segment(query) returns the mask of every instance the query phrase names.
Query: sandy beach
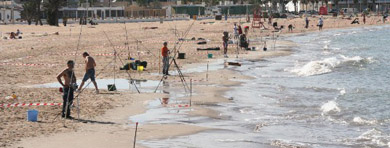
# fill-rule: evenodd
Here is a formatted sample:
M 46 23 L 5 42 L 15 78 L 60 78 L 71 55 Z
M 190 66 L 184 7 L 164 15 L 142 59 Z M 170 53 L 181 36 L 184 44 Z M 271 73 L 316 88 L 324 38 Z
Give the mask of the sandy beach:
M 116 79 L 128 79 L 128 73 L 119 70 L 123 63 L 127 63 L 129 57 L 148 62 L 148 67 L 142 72 L 130 71 L 131 79 L 159 82 L 162 77 L 161 70 L 161 55 L 160 50 L 164 41 L 168 41 L 168 47 L 171 51 L 177 39 L 175 33 L 186 40 L 178 50 L 182 53 L 186 53 L 186 58 L 177 60 L 187 82 L 193 80 L 193 96 L 185 92 L 179 78 L 175 73 L 163 82 L 169 83 L 170 91 L 174 90 L 181 96 L 169 101 L 188 105 L 191 99 L 191 106 L 188 112 L 188 116 L 204 116 L 217 119 L 224 118 L 219 112 L 202 106 L 210 106 L 222 103 L 229 103 L 233 98 L 227 98 L 222 94 L 243 83 L 238 80 L 249 80 L 255 78 L 246 76 L 226 68 L 216 68 L 210 67 L 209 71 L 204 70 L 208 63 L 228 62 L 244 59 L 260 62 L 266 58 L 291 55 L 295 43 L 291 41 L 278 40 L 274 43 L 271 39 L 275 34 L 271 30 L 249 29 L 250 47 L 255 47 L 257 51 L 247 51 L 241 50 L 239 55 L 236 54 L 236 48 L 234 44 L 229 44 L 229 58 L 223 59 L 223 51 L 197 51 L 196 48 L 222 47 L 222 31 L 233 31 L 233 23 L 240 22 L 242 26 L 251 26 L 249 22 L 242 22 L 244 19 L 230 19 L 226 21 L 205 20 L 199 21 L 186 21 L 139 23 L 100 24 L 96 26 L 86 26 L 72 25 L 56 27 L 46 26 L 8 25 L 0 26 L 0 31 L 5 37 L 7 32 L 15 31 L 19 28 L 23 33 L 23 39 L 13 40 L 0 39 L 0 104 L 31 103 L 62 103 L 62 95 L 57 88 L 43 88 L 38 85 L 49 83 L 57 83 L 56 76 L 61 70 L 66 69 L 66 60 L 76 60 L 75 74 L 79 81 L 84 73 L 84 65 L 81 53 L 87 50 L 97 62 L 97 79 L 113 79 L 115 74 Z M 80 120 L 65 120 L 57 116 L 61 111 L 61 106 L 46 106 L 0 107 L 0 121 L 2 125 L 0 129 L 0 147 L 34 148 L 57 147 L 129 147 L 133 145 L 133 140 L 136 123 L 130 121 L 128 117 L 144 113 L 148 110 L 148 104 L 157 99 L 173 97 L 174 93 L 164 93 L 163 83 L 157 93 L 153 93 L 155 87 L 141 88 L 140 95 L 136 91 L 120 90 L 114 93 L 108 92 L 104 86 L 99 94 L 95 94 L 93 89 L 87 89 L 79 96 L 80 102 Z M 166 139 L 178 136 L 194 134 L 212 129 L 196 125 L 196 123 L 180 124 L 146 124 L 140 123 L 138 127 L 137 140 L 147 140 Z M 284 30 L 278 32 L 276 36 L 283 36 L 294 35 L 303 33 L 318 32 L 316 25 L 319 17 L 310 17 L 310 29 L 304 29 L 304 18 L 274 19 L 280 25 L 286 26 Z M 331 29 L 369 26 L 382 24 L 380 16 L 368 16 L 366 24 L 352 25 L 351 20 L 326 16 L 324 20 L 324 30 Z M 31 109 L 39 110 L 38 122 L 28 122 L 26 118 L 26 112 Z M 203 38 L 207 40 L 207 44 L 197 46 L 198 38 Z M 288 32 L 287 27 L 290 23 L 295 27 L 293 32 Z M 268 51 L 262 51 L 265 39 L 267 43 Z M 72 116 L 77 117 L 76 109 L 72 109 Z M 207 57 L 208 53 L 214 54 L 212 60 Z M 114 59 L 115 50 L 119 58 Z M 161 106 L 169 108 L 169 104 L 164 106 L 162 101 Z M 12 94 L 16 95 L 17 99 L 11 98 Z M 149 27 L 159 27 L 153 30 Z M 141 144 L 136 147 L 146 147 Z M 267 29 L 271 27 L 266 23 Z M 176 69 L 171 67 L 172 72 Z

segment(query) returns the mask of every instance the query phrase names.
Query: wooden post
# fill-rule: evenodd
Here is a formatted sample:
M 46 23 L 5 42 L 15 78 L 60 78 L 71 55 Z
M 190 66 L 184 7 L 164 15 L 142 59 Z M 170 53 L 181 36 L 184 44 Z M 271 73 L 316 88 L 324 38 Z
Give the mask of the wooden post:
M 136 122 L 136 126 L 134 138 L 133 148 L 135 148 L 136 142 L 137 130 L 138 126 L 138 122 Z
M 208 81 L 208 77 L 209 65 L 209 60 L 207 63 L 207 68 L 206 77 L 206 81 Z
M 190 106 L 192 106 L 192 79 L 190 79 Z

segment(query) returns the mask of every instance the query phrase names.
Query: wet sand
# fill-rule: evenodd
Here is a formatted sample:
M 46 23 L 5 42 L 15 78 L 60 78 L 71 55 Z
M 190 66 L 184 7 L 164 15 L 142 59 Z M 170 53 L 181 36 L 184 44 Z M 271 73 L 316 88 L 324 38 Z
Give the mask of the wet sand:
M 80 54 L 84 51 L 90 52 L 97 62 L 97 69 L 98 79 L 113 79 L 114 64 L 109 64 L 113 59 L 113 55 L 102 55 L 113 53 L 113 46 L 121 56 L 121 60 L 125 61 L 129 53 L 134 57 L 151 63 L 143 73 L 132 71 L 131 76 L 135 79 L 159 80 L 162 75 L 157 75 L 159 68 L 161 42 L 166 41 L 171 43 L 175 40 L 174 27 L 179 34 L 183 34 L 193 21 L 177 21 L 175 22 L 125 24 L 129 34 L 127 39 L 123 24 L 102 24 L 94 27 L 86 26 L 82 28 L 79 50 L 76 50 L 81 26 L 65 27 L 36 26 L 16 25 L 1 26 L 0 31 L 4 33 L 21 29 L 24 38 L 20 40 L 0 40 L 1 49 L 0 63 L 6 63 L 0 66 L 0 82 L 3 87 L 0 88 L 0 104 L 45 102 L 56 103 L 62 103 L 61 94 L 57 88 L 35 88 L 27 87 L 32 85 L 56 82 L 55 75 L 63 69 L 67 60 L 76 59 L 76 76 L 80 79 L 83 74 L 82 58 Z M 0 120 L 4 125 L 0 129 L 2 135 L 0 139 L 0 147 L 54 147 L 68 146 L 81 147 L 106 147 L 110 146 L 123 147 L 131 146 L 134 133 L 134 124 L 128 120 L 129 116 L 146 112 L 146 104 L 153 99 L 160 98 L 167 94 L 157 93 L 146 93 L 138 94 L 134 92 L 122 91 L 118 94 L 94 94 L 90 88 L 80 96 L 80 105 L 82 122 L 65 120 L 66 129 L 63 125 L 64 121 L 59 118 L 53 120 L 62 108 L 55 106 L 44 106 L 0 108 L 1 115 Z M 218 112 L 200 107 L 201 104 L 215 104 L 223 102 L 229 102 L 229 98 L 225 98 L 221 95 L 232 86 L 241 84 L 233 79 L 252 79 L 225 69 L 220 69 L 208 72 L 208 81 L 206 81 L 206 72 L 183 73 L 188 79 L 194 79 L 194 93 L 199 92 L 192 97 L 193 103 L 193 111 L 188 114 L 195 116 L 208 116 L 214 118 L 220 118 Z M 195 51 L 199 47 L 221 47 L 221 36 L 223 31 L 231 31 L 233 23 L 241 20 L 218 21 L 210 20 L 195 21 L 186 39 L 197 38 L 204 38 L 211 41 L 206 45 L 196 45 L 196 42 L 185 42 L 179 51 L 187 53 L 187 59 L 178 61 L 180 66 L 184 66 L 184 70 L 204 66 L 208 62 L 212 63 L 215 59 L 207 60 L 207 52 Z M 169 124 L 148 124 L 140 126 L 138 135 L 139 140 L 154 139 L 161 139 L 204 131 L 206 128 L 188 124 L 173 125 Z M 271 41 L 267 41 L 269 51 L 241 51 L 239 58 L 258 60 L 264 58 L 291 54 L 290 46 L 295 44 L 288 41 L 276 41 L 277 47 L 275 51 L 271 50 Z M 365 25 L 349 25 L 351 20 L 326 18 L 324 29 L 347 27 L 360 27 Z M 291 23 L 296 27 L 294 33 L 304 33 L 308 31 L 317 31 L 316 27 L 312 26 L 307 30 L 303 28 L 304 22 L 302 18 L 297 19 L 277 21 L 285 26 Z M 26 122 L 26 113 L 27 109 L 38 109 L 40 113 L 38 123 Z M 249 39 L 258 38 L 262 36 L 272 36 L 271 30 L 264 30 L 260 31 L 256 28 L 255 32 L 249 31 Z M 128 78 L 124 71 L 119 71 L 118 67 L 122 65 L 117 58 L 115 71 L 117 78 Z M 230 44 L 228 61 L 233 61 L 235 56 L 235 48 Z M 180 86 L 178 76 L 171 76 L 166 81 L 176 84 L 176 88 Z M 254 42 L 250 44 L 260 50 L 263 46 L 262 42 Z M 20 99 L 6 99 L 14 92 Z M 221 51 L 213 52 L 217 59 L 222 58 Z M 381 17 L 372 17 L 367 22 L 375 22 Z M 154 30 L 141 28 L 157 26 L 160 28 Z M 112 42 L 112 47 L 105 35 L 105 31 Z M 137 47 L 135 37 L 142 42 Z M 16 64 L 39 64 L 22 66 Z M 103 93 L 107 93 L 106 88 L 101 88 Z M 311 18 L 313 24 L 318 18 Z M 129 48 L 124 44 L 129 41 Z M 59 31 L 59 35 L 51 34 Z M 172 49 L 172 43 L 167 47 Z M 285 29 L 281 34 L 287 33 Z M 73 110 L 73 116 L 77 115 Z M 213 88 L 212 85 L 219 85 Z

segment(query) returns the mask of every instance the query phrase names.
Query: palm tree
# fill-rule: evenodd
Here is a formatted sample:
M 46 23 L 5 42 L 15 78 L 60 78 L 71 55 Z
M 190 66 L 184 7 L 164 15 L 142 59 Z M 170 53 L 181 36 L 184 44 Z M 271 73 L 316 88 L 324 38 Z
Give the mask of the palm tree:
M 308 0 L 301 0 L 301 3 L 305 5 L 305 9 L 307 12 L 307 8 Z
M 23 4 L 23 12 L 22 10 L 21 15 L 22 19 L 28 20 L 27 21 L 29 26 L 30 25 L 31 25 L 32 20 L 36 15 L 36 9 L 35 2 L 33 1 L 29 1 Z
M 58 26 L 58 22 L 59 16 L 58 17 L 59 11 L 59 10 L 65 3 L 65 1 L 63 0 L 46 0 L 43 4 L 44 7 L 47 15 L 47 20 L 48 24 L 54 26 Z
M 149 5 L 149 1 L 147 0 L 136 0 L 137 4 L 141 7 L 145 7 Z M 185 1 L 184 2 L 185 4 Z
M 338 3 L 339 5 L 339 0 L 334 0 L 334 3 L 337 9 L 339 8 Z
M 42 27 L 43 24 L 41 20 L 41 0 L 35 0 L 34 3 L 35 3 L 36 11 L 35 21 L 36 21 L 35 25 L 38 25 L 38 22 Z
M 359 0 L 353 0 L 354 5 L 357 10 L 358 8 L 358 4 Z
M 315 0 L 309 0 L 312 6 L 312 10 L 314 10 L 314 8 Z
M 271 0 L 272 4 L 272 10 L 274 13 L 277 9 L 278 0 Z
M 363 5 L 367 8 L 368 6 L 368 0 L 362 0 Z
M 292 1 L 294 5 L 294 10 L 296 14 L 297 12 L 297 6 L 298 0 L 292 0 Z

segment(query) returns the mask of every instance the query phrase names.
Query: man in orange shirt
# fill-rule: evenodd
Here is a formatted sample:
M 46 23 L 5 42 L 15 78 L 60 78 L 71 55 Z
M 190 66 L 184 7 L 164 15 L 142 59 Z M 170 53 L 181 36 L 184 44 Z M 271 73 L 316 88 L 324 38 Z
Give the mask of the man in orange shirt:
M 170 75 L 168 74 L 169 68 L 169 51 L 167 47 L 167 42 L 164 42 L 163 44 L 164 46 L 161 50 L 163 58 L 163 74 L 166 75 Z

